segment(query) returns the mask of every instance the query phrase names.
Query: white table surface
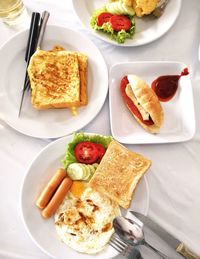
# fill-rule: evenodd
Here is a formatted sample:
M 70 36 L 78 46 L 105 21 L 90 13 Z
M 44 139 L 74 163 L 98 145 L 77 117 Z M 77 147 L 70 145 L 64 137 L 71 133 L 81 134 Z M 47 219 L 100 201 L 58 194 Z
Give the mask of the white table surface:
M 197 254 L 200 255 L 200 119 L 199 115 L 200 107 L 200 66 L 198 58 L 198 51 L 200 40 L 200 0 L 183 0 L 181 12 L 176 22 L 169 32 L 155 42 L 140 47 L 128 48 L 114 47 L 96 38 L 82 27 L 72 10 L 71 0 L 59 0 L 55 1 L 51 0 L 26 0 L 25 3 L 29 11 L 37 11 L 41 12 L 47 9 L 51 14 L 49 24 L 63 25 L 70 28 L 85 34 L 96 44 L 101 51 L 106 61 L 108 68 L 116 62 L 129 61 L 163 60 L 168 61 L 177 61 L 184 62 L 190 69 L 192 80 L 196 118 L 196 133 L 193 139 L 183 143 L 152 145 L 129 145 L 129 148 L 146 156 L 152 160 L 151 174 L 146 174 L 150 189 L 150 199 L 149 216 L 154 219 L 175 236 L 181 240 Z M 20 190 L 27 167 L 34 156 L 44 147 L 50 142 L 49 140 L 37 139 L 29 137 L 15 131 L 0 120 L 0 195 L 1 199 L 0 210 L 1 214 L 0 221 L 0 258 L 48 258 L 32 241 L 26 232 L 21 218 L 20 203 Z M 92 122 L 83 129 L 84 131 L 105 134 L 110 134 L 109 113 L 108 97 L 106 102 L 99 114 Z M 0 44 L 2 44 L 20 29 L 9 28 L 4 24 L 0 22 Z

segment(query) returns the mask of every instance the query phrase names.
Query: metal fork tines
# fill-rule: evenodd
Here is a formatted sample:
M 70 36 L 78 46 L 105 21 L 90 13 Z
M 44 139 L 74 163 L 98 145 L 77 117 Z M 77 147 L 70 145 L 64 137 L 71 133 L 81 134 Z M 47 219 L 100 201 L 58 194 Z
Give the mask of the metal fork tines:
M 133 250 L 133 247 L 121 239 L 120 238 L 116 233 L 114 233 L 111 238 L 109 242 L 110 245 L 117 251 L 121 254 L 125 256 L 129 253 L 132 248 Z

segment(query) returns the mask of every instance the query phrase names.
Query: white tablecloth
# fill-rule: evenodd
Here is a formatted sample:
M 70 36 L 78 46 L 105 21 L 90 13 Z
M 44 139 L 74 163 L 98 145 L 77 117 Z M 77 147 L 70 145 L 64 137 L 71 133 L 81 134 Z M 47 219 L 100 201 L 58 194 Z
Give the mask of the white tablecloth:
M 193 139 L 187 142 L 181 143 L 153 145 L 129 145 L 129 148 L 150 158 L 153 162 L 151 169 L 151 173 L 146 175 L 150 189 L 150 199 L 149 216 L 154 219 L 181 240 L 196 253 L 200 256 L 200 120 L 198 115 L 200 108 L 200 66 L 198 58 L 198 49 L 200 41 L 200 0 L 183 0 L 181 12 L 174 26 L 162 37 L 156 41 L 144 46 L 129 48 L 124 48 L 110 45 L 96 38 L 81 26 L 72 10 L 71 1 L 57 0 L 58 1 L 48 0 L 26 0 L 25 3 L 29 11 L 37 11 L 41 12 L 47 9 L 51 14 L 49 24 L 56 24 L 65 26 L 85 34 L 96 44 L 102 53 L 109 68 L 113 64 L 117 62 L 128 61 L 164 60 L 169 61 L 177 61 L 184 62 L 189 68 L 191 73 L 196 117 L 196 133 Z M 0 121 L 0 172 L 0 193 L 1 201 L 0 210 L 1 214 L 0 221 L 0 258 L 48 258 L 32 241 L 26 232 L 21 218 L 20 205 L 20 190 L 27 166 L 35 155 L 50 142 L 47 140 L 32 138 L 19 133 L 5 124 L 3 121 Z M 109 113 L 108 99 L 99 114 L 91 123 L 84 128 L 84 131 L 106 134 L 110 134 Z M 10 28 L 0 22 L 0 44 L 3 44 L 11 36 L 15 34 L 19 29 Z

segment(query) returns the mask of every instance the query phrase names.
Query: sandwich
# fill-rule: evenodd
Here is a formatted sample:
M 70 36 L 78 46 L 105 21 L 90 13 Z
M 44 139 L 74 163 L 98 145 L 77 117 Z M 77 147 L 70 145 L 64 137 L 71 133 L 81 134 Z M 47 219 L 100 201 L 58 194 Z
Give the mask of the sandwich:
M 62 108 L 77 107 L 87 104 L 87 56 L 81 53 L 67 51 L 59 46 L 55 46 L 51 51 L 46 51 L 38 49 L 31 58 L 28 68 L 28 73 L 30 81 L 32 93 L 31 98 L 32 105 L 37 109 Z
M 105 194 L 112 200 L 118 203 L 122 208 L 129 209 L 130 205 L 132 199 L 133 193 L 139 181 L 151 165 L 151 161 L 141 155 L 131 151 L 116 141 L 114 139 L 109 145 L 105 154 L 102 159 L 89 183 L 90 186 L 95 190 L 103 194 Z
M 121 81 L 120 88 L 123 99 L 126 105 L 138 123 L 146 130 L 151 133 L 158 133 L 163 123 L 164 113 L 161 105 L 155 92 L 148 86 L 146 82 L 145 82 L 136 75 L 129 75 L 124 77 Z

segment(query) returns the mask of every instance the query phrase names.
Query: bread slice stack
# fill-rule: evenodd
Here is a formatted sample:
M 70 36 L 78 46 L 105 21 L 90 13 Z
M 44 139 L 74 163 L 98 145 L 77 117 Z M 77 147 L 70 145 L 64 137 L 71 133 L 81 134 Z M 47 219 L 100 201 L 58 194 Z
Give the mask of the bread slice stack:
M 131 151 L 116 141 L 114 139 L 109 145 L 107 150 L 104 156 L 96 170 L 95 174 L 91 179 L 89 185 L 94 189 L 100 192 L 100 193 L 105 194 L 111 199 L 117 202 L 122 208 L 128 209 L 132 200 L 133 193 L 138 183 L 141 178 L 151 165 L 151 161 L 141 155 Z
M 38 49 L 31 58 L 28 68 L 28 73 L 31 85 L 32 92 L 31 97 L 32 105 L 37 109 L 62 108 L 75 107 L 86 105 L 88 100 L 87 99 L 87 56 L 81 53 L 75 52 L 65 51 L 61 46 L 55 46 L 51 51 L 46 51 Z

